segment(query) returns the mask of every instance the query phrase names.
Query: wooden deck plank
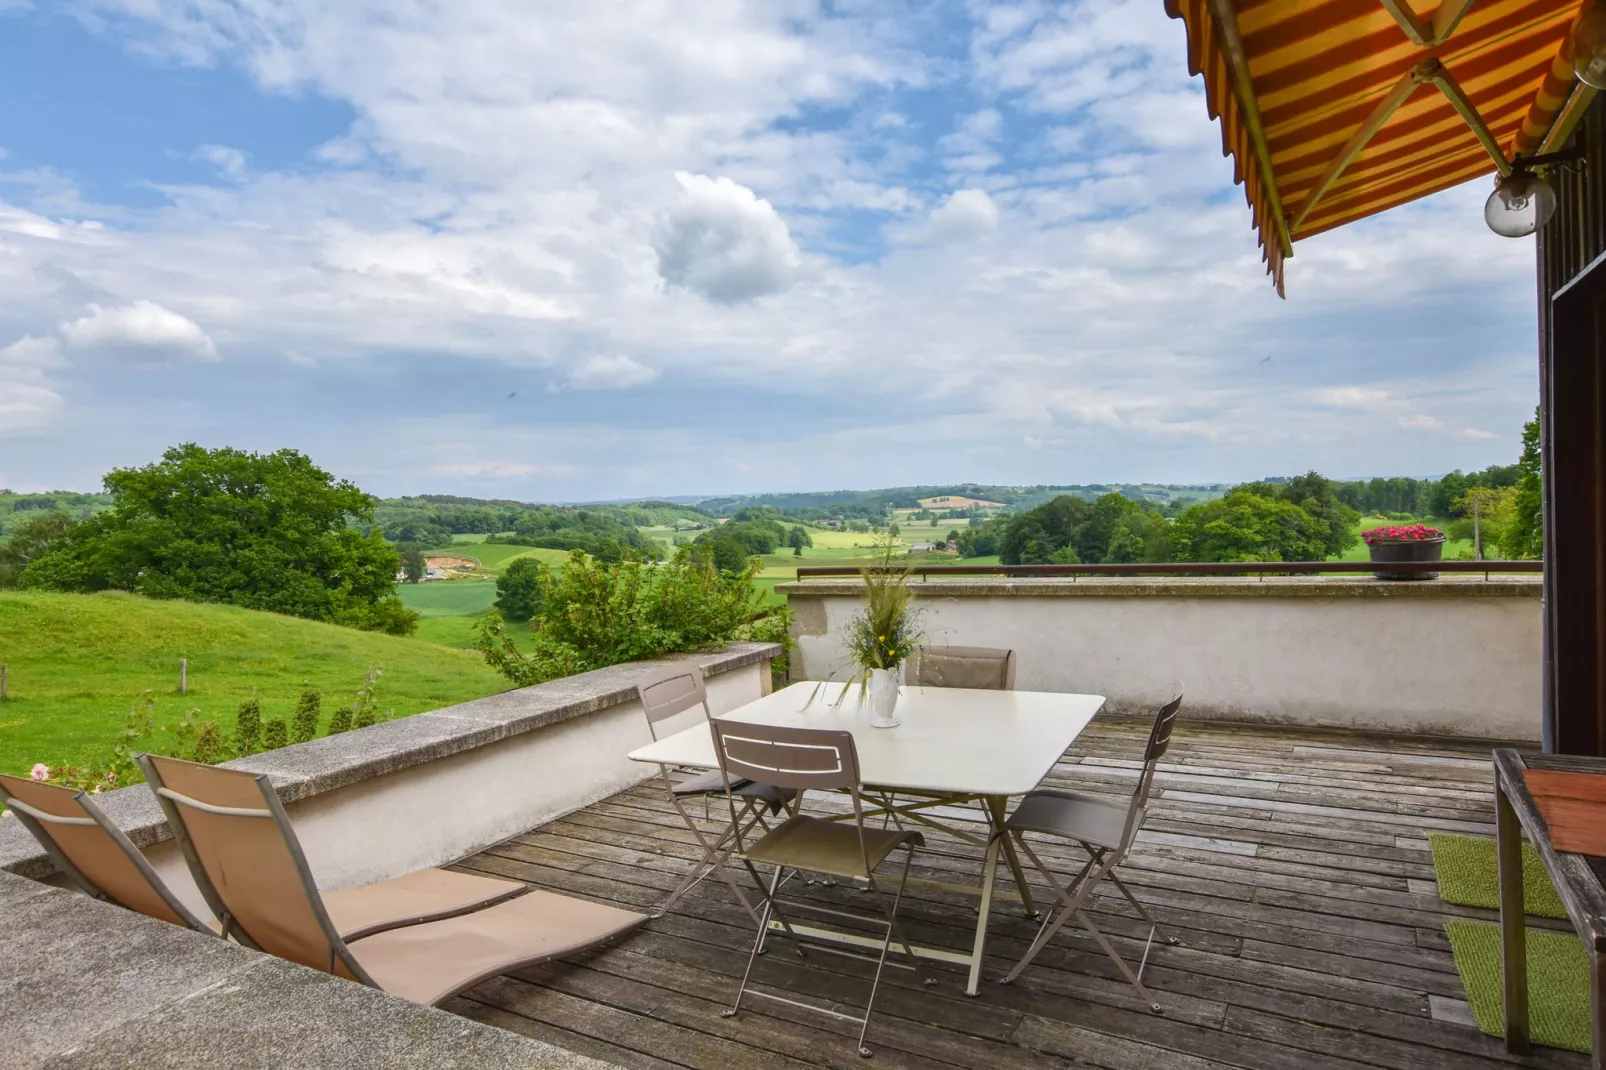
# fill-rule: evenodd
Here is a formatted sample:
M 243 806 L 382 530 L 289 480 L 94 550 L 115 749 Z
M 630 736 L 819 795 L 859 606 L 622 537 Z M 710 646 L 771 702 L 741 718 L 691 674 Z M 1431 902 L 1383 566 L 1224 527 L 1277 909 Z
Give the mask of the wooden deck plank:
M 1492 831 L 1492 786 L 1487 743 L 1188 722 L 1180 728 L 1158 778 L 1145 830 L 1121 873 L 1132 891 L 1182 943 L 1154 948 L 1144 978 L 1168 1009 L 1153 1016 L 1089 935 L 1068 926 L 1013 986 L 996 985 L 1036 931 L 1015 902 L 995 902 L 980 997 L 964 997 L 962 972 L 942 964 L 887 971 L 870 1037 L 878 1065 L 920 1070 L 975 1066 L 1035 1070 L 1073 1065 L 1122 1070 L 1281 1070 L 1583 1068 L 1583 1056 L 1546 1049 L 1520 1060 L 1445 1009 L 1465 1000 L 1441 926 L 1447 918 L 1490 915 L 1445 904 L 1431 894 L 1430 831 Z M 721 1017 L 746 966 L 752 925 L 723 883 L 710 879 L 695 887 L 671 912 L 612 950 L 482 983 L 447 1009 L 637 1070 L 864 1066 L 855 1051 L 856 1025 L 757 1000 L 735 1020 Z M 519 879 L 555 891 L 644 910 L 661 900 L 697 862 L 698 845 L 655 784 L 644 783 L 461 861 L 463 869 Z M 1050 786 L 1116 796 L 1130 788 L 1148 725 L 1139 721 L 1100 718 L 1048 776 Z M 754 970 L 760 988 L 852 1010 L 868 989 L 868 964 L 823 953 L 800 959 L 779 939 Z M 951 893 L 911 889 L 901 916 L 916 942 L 966 948 L 974 922 L 974 901 Z M 927 879 L 964 883 L 977 880 L 982 852 L 974 845 L 933 830 L 913 872 Z M 1115 948 L 1135 962 L 1148 928 L 1108 885 L 1087 907 Z M 788 891 L 834 907 L 862 905 L 864 893 L 847 884 L 795 886 Z M 1075 869 L 1076 849 L 1044 839 L 1039 852 L 1057 872 Z

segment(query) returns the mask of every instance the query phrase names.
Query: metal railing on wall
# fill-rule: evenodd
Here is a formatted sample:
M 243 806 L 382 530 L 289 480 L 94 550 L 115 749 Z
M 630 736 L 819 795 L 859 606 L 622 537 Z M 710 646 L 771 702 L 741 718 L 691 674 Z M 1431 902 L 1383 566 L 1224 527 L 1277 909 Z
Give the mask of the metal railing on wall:
M 1434 562 L 1271 562 L 1080 564 L 1005 565 L 915 565 L 899 570 L 922 579 L 970 576 L 1022 577 L 1076 577 L 1187 576 L 1252 576 L 1259 577 L 1362 574 L 1402 575 L 1432 573 L 1457 575 L 1482 574 L 1486 580 L 1495 574 L 1540 574 L 1544 563 L 1536 560 L 1496 561 L 1451 560 Z M 860 566 L 802 566 L 797 569 L 797 579 L 855 577 L 861 574 Z

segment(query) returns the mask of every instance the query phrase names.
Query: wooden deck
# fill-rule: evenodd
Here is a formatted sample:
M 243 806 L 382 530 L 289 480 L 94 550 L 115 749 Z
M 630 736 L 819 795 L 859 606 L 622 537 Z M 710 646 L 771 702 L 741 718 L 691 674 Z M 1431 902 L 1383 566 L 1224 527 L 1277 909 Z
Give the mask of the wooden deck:
M 874 1061 L 865 1064 L 854 1051 L 855 1026 L 763 1001 L 726 1020 L 750 944 L 753 926 L 721 881 L 705 880 L 670 913 L 611 950 L 484 983 L 448 1005 L 454 1011 L 629 1068 L 982 1067 L 1006 1070 L 1090 1065 L 1118 1070 L 1202 1070 L 1206 1067 L 1455 1070 L 1501 1066 L 1584 1067 L 1582 1055 L 1546 1049 L 1517 1060 L 1472 1025 L 1441 923 L 1458 916 L 1495 920 L 1494 912 L 1451 907 L 1438 900 L 1426 835 L 1436 830 L 1493 835 L 1488 746 L 1286 729 L 1183 724 L 1158 778 L 1150 817 L 1123 873 L 1136 895 L 1182 938 L 1181 947 L 1157 946 L 1144 977 L 1167 1005 L 1164 1017 L 1150 1015 L 1089 938 L 1067 928 L 1013 987 L 996 984 L 1034 931 L 1015 903 L 1001 902 L 993 912 L 981 995 L 967 998 L 957 969 L 889 970 L 870 1035 Z M 546 888 L 644 910 L 673 888 L 696 856 L 691 839 L 656 785 L 649 782 L 464 860 L 466 869 L 522 879 Z M 1082 790 L 1128 790 L 1147 725 L 1101 717 L 1059 765 L 1050 783 Z M 862 1006 L 869 966 L 818 952 L 802 961 L 779 939 L 755 970 L 755 982 L 797 998 Z M 974 898 L 914 893 L 901 911 L 914 942 L 967 949 L 974 927 Z M 981 852 L 954 839 L 932 836 L 916 867 L 930 878 L 975 881 Z M 1135 961 L 1141 927 L 1119 896 L 1100 896 L 1093 917 Z M 810 893 L 852 904 L 864 893 L 812 885 Z

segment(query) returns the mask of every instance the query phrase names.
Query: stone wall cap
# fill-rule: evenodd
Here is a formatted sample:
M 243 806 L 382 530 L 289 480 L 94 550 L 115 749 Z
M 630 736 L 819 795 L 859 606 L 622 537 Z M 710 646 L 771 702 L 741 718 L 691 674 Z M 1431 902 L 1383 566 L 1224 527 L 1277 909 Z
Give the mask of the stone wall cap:
M 540 1068 L 544 1070 L 608 1070 L 610 1065 L 555 1046 L 404 999 L 68 891 L 0 872 L 0 901 L 6 917 L 6 954 L 0 957 L 0 1021 L 6 1022 L 0 1069 L 135 1066 L 197 1069 L 221 1066 L 338 1066 L 351 1070 L 404 1067 Z
M 287 804 L 560 723 L 633 700 L 636 680 L 667 661 L 695 660 L 710 677 L 774 659 L 782 649 L 775 643 L 736 642 L 718 651 L 678 655 L 658 661 L 625 663 L 317 739 L 226 763 L 224 767 L 268 774 L 282 799 Z M 96 801 L 137 847 L 145 848 L 172 837 L 159 806 L 147 786 L 140 784 L 99 795 Z M 19 821 L 0 818 L 0 869 L 37 879 L 55 872 L 54 864 Z
M 909 586 L 916 598 L 1085 597 L 1110 598 L 1153 597 L 1186 598 L 1404 598 L 1408 599 L 1541 597 L 1543 582 L 1539 575 L 1490 573 L 1486 580 L 1483 575 L 1445 575 L 1435 580 L 1379 580 L 1369 576 L 1280 576 L 1208 577 L 1162 576 L 1126 577 L 1089 576 L 1023 577 L 1000 576 L 910 578 Z M 777 592 L 789 598 L 862 597 L 863 586 L 858 577 L 803 579 L 777 585 Z

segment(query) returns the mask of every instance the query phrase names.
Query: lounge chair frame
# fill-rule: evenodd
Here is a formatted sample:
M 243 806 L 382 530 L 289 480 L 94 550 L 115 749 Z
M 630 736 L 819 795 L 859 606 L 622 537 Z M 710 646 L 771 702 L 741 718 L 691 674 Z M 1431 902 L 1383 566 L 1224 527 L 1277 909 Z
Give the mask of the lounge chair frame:
M 133 909 L 91 879 L 67 854 L 49 830 L 56 826 L 98 827 L 115 847 L 122 852 L 163 903 L 188 928 L 214 936 L 219 935 L 217 930 L 200 919 L 181 902 L 160 878 L 143 854 L 119 827 L 82 790 L 72 793 L 72 801 L 85 813 L 83 817 L 64 816 L 51 813 L 24 801 L 6 786 L 6 777 L 0 775 L 0 802 L 34 835 L 58 869 L 86 894 L 96 899 Z

